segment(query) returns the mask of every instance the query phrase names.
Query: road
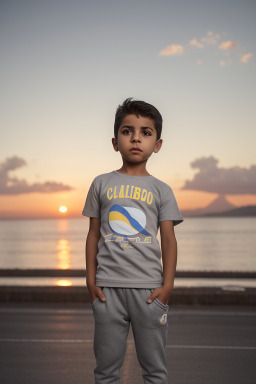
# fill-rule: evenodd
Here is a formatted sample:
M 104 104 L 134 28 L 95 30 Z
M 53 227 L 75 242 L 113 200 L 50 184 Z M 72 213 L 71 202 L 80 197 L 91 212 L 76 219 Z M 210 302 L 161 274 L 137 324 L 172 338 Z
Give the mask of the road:
M 93 371 L 95 364 L 93 349 L 93 334 L 94 326 L 92 312 L 90 304 L 0 304 L 0 362 L 1 384 L 94 384 Z M 169 324 L 167 352 L 169 379 L 169 384 L 254 384 L 256 380 L 256 312 L 254 307 L 198 306 L 184 306 L 172 305 L 169 311 Z M 121 372 L 121 384 L 142 384 L 141 370 L 137 360 L 132 333 L 130 329 L 125 360 Z

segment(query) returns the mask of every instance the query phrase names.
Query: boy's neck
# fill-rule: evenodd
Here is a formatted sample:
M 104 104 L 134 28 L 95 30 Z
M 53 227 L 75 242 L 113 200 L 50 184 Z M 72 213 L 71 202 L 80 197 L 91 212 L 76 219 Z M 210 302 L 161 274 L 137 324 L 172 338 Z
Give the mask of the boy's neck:
M 145 167 L 145 164 L 143 164 L 143 167 L 138 166 L 134 167 L 127 166 L 123 165 L 120 169 L 116 170 L 117 172 L 122 173 L 127 175 L 136 176 L 151 176 L 147 171 Z

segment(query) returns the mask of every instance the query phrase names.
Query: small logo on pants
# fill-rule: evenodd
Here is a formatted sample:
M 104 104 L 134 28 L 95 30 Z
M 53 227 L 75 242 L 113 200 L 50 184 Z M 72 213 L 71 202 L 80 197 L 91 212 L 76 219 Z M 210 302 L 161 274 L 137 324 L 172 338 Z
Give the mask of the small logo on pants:
M 163 314 L 160 320 L 161 325 L 162 324 L 166 324 L 167 320 L 167 314 Z

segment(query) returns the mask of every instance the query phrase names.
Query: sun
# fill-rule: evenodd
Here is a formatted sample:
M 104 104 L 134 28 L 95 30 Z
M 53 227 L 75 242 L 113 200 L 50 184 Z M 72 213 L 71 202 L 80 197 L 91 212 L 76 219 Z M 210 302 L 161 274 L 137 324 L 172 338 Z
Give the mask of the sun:
M 67 207 L 65 206 L 60 206 L 59 208 L 59 212 L 62 213 L 66 213 L 67 211 Z

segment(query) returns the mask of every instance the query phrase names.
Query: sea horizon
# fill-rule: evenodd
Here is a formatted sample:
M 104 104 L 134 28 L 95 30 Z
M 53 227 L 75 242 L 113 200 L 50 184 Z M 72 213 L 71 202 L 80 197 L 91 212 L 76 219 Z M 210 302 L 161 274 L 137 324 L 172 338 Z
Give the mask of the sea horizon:
M 50 219 L 39 220 L 35 219 L 23 220 L 0 220 L 0 248 L 1 254 L 0 269 L 86 269 L 85 256 L 85 246 L 89 225 L 89 220 L 86 216 L 76 219 L 72 218 Z M 255 255 L 256 243 L 256 217 L 221 218 L 217 217 L 205 218 L 184 217 L 184 221 L 174 227 L 178 246 L 177 271 L 256 271 L 256 259 Z M 13 278 L 0 278 L 0 285 L 8 285 L 13 281 L 25 283 L 33 285 L 40 282 L 45 283 L 45 278 Z M 73 285 L 83 284 L 84 279 L 73 278 L 69 279 Z M 180 282 L 195 282 L 195 279 L 176 279 L 176 286 Z M 48 276 L 48 284 L 55 284 L 59 279 L 52 280 Z M 208 283 L 216 284 L 217 279 L 207 279 Z M 158 232 L 157 238 L 161 248 L 160 237 L 160 232 Z M 196 283 L 201 284 L 199 278 Z

